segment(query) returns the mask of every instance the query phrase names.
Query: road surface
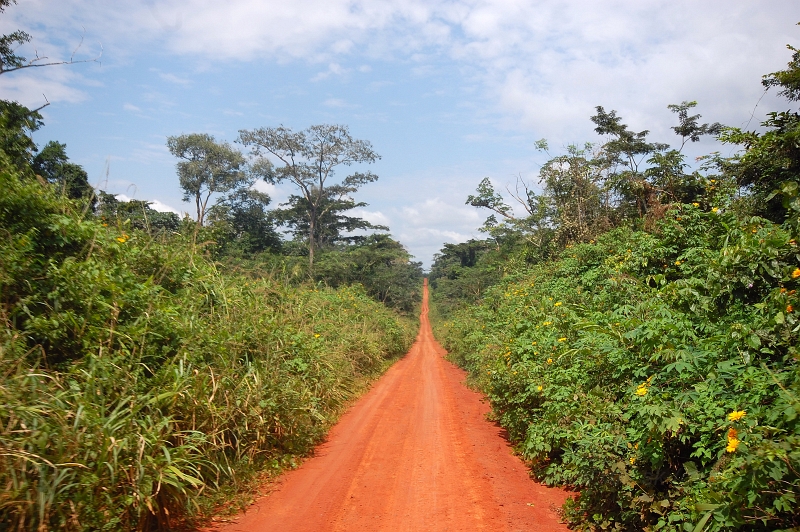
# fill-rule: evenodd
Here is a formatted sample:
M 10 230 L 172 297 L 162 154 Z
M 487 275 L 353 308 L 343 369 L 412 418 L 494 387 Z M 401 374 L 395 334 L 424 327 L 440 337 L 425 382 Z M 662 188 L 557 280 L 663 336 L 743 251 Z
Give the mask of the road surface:
M 316 452 L 297 469 L 284 474 L 273 491 L 230 522 L 213 529 L 224 532 L 431 531 L 567 531 L 556 512 L 569 494 L 532 482 L 523 463 L 513 455 L 500 427 L 486 420 L 488 405 L 481 401 L 481 395 L 463 386 L 466 373 L 443 358 L 445 352 L 434 339 L 428 319 L 428 291 L 426 282 L 418 338 L 408 354 L 395 364 L 342 418 Z

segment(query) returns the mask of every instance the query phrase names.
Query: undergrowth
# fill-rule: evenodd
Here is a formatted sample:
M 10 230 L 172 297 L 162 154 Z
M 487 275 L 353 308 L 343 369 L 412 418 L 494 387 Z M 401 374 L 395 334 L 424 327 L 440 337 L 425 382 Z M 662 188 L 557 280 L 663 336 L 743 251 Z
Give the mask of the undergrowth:
M 59 196 L 53 188 L 18 174 L 3 160 L 0 172 L 0 316 L 5 326 L 0 344 L 0 530 L 157 530 L 202 518 L 210 503 L 243 487 L 256 471 L 281 469 L 320 440 L 344 404 L 385 368 L 388 360 L 405 352 L 414 337 L 414 324 L 375 302 L 360 287 L 332 289 L 311 285 L 296 287 L 274 279 L 222 273 L 202 253 L 189 234 L 154 237 L 130 228 L 126 222 L 106 223 L 85 214 L 79 204 Z

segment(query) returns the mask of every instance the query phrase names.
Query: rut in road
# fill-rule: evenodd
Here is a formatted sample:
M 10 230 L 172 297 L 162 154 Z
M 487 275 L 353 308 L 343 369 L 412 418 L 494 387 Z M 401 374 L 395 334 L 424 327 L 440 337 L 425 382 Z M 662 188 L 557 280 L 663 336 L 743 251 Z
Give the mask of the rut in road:
M 556 512 L 569 494 L 533 482 L 503 436 L 502 429 L 486 420 L 489 407 L 481 401 L 481 395 L 464 387 L 465 373 L 442 357 L 446 353 L 434 339 L 428 319 L 428 288 L 425 282 L 419 335 L 409 353 L 395 365 L 345 414 L 313 456 L 298 469 L 285 474 L 274 491 L 251 507 L 244 515 L 216 530 L 230 532 L 412 531 L 566 531 Z

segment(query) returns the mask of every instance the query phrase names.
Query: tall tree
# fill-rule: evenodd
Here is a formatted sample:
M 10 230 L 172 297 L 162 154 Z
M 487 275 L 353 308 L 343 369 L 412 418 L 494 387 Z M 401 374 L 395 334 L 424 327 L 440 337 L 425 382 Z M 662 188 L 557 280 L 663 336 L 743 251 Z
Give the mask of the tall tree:
M 606 112 L 602 106 L 596 106 L 597 114 L 590 118 L 597 126 L 594 130 L 601 135 L 607 135 L 611 138 L 603 146 L 603 153 L 608 164 L 612 169 L 609 176 L 610 185 L 618 192 L 622 199 L 634 204 L 638 217 L 643 217 L 647 213 L 649 205 L 657 193 L 645 177 L 642 166 L 647 155 L 669 148 L 666 144 L 648 142 L 647 137 L 650 131 L 646 130 L 638 132 L 631 131 L 621 120 L 614 110 Z
M 240 151 L 225 142 L 217 142 L 212 135 L 205 134 L 184 134 L 184 135 L 168 137 L 167 145 L 171 153 L 182 161 L 176 164 L 181 187 L 184 192 L 184 201 L 195 201 L 198 227 L 203 225 L 210 197 L 216 193 L 226 193 L 243 184 L 249 177 L 246 171 L 246 160 Z
M 785 111 L 768 113 L 767 118 L 761 125 L 767 130 L 763 133 L 742 130 L 738 128 L 726 128 L 720 138 L 726 143 L 743 145 L 744 151 L 727 164 L 727 170 L 735 176 L 739 185 L 747 188 L 755 201 L 758 214 L 776 222 L 783 222 L 788 214 L 800 210 L 800 132 L 800 113 L 796 108 Z M 786 69 L 763 76 L 762 83 L 767 89 L 778 88 L 779 94 L 796 105 L 800 100 L 800 49 L 787 45 L 793 55 Z
M 89 183 L 87 173 L 80 165 L 70 162 L 66 152 L 66 145 L 55 141 L 50 141 L 44 147 L 33 159 L 31 167 L 35 173 L 54 185 L 66 196 L 72 199 L 90 199 L 93 207 L 96 202 L 94 189 Z
M 21 104 L 0 99 L 0 149 L 8 155 L 12 162 L 17 168 L 26 169 L 37 150 L 36 146 L 31 137 L 32 133 L 40 128 L 43 124 L 41 114 L 36 110 L 31 110 Z
M 322 124 L 309 127 L 305 130 L 296 132 L 283 126 L 240 131 L 238 141 L 251 148 L 253 154 L 257 159 L 255 166 L 261 169 L 264 180 L 274 184 L 289 180 L 298 188 L 302 202 L 296 202 L 305 212 L 308 225 L 306 234 L 309 256 L 309 266 L 313 269 L 315 250 L 319 248 L 318 235 L 325 216 L 336 204 L 331 198 L 344 198 L 358 190 L 362 185 L 377 180 L 378 176 L 369 172 L 355 172 L 336 183 L 330 184 L 338 167 L 366 163 L 373 163 L 380 158 L 368 141 L 355 139 L 351 136 L 347 126 Z M 276 159 L 280 166 L 266 164 L 270 156 Z

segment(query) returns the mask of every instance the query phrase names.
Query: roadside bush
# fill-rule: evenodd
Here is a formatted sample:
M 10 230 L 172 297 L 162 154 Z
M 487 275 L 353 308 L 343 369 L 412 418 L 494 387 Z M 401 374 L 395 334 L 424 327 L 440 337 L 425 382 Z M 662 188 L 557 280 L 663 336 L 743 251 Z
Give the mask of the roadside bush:
M 357 288 L 328 289 L 220 273 L 213 263 L 194 253 L 190 237 L 154 238 L 140 231 L 83 217 L 80 207 L 34 179 L 22 178 L 4 162 L 0 174 L 0 313 L 5 324 L 0 349 L 0 528 L 19 530 L 156 530 L 197 515 L 206 495 L 243 482 L 257 469 L 282 467 L 317 443 L 346 403 L 386 367 L 387 361 L 407 351 L 416 329 Z
M 436 327 L 452 357 L 470 371 L 475 383 L 488 395 L 495 412 L 538 478 L 549 484 L 570 486 L 580 493 L 565 509 L 572 525 L 583 530 L 786 530 L 800 526 L 796 510 L 800 493 L 800 387 L 797 345 L 800 323 L 797 318 L 800 260 L 795 227 L 692 205 L 676 205 L 648 232 L 617 229 L 599 237 L 597 241 L 568 247 L 559 259 L 507 277 L 487 292 L 480 304 L 457 311 Z

